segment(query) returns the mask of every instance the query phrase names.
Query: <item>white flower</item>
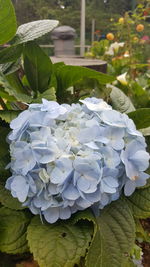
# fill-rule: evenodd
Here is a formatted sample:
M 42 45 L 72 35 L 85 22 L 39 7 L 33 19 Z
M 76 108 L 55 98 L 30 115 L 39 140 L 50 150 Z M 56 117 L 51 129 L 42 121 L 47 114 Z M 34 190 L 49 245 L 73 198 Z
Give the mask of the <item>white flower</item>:
M 128 83 L 128 82 L 126 78 L 127 74 L 127 72 L 125 72 L 125 73 L 118 76 L 117 75 L 117 80 L 123 85 L 127 85 Z
M 116 53 L 118 52 L 119 48 L 124 46 L 124 42 L 118 43 L 119 42 L 114 42 L 116 43 L 111 44 L 109 48 L 106 52 L 105 54 L 107 55 L 111 55 L 112 56 Z
M 109 49 L 104 53 L 107 55 L 113 56 L 114 55 L 114 51 L 110 46 Z

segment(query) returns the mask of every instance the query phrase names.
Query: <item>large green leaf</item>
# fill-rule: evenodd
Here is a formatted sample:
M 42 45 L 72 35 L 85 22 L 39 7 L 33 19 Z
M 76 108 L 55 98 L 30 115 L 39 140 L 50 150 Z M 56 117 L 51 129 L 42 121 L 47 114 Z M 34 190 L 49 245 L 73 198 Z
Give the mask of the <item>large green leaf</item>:
M 9 123 L 19 115 L 20 111 L 14 110 L 0 110 L 0 118 L 8 123 Z
M 0 183 L 0 200 L 1 204 L 8 208 L 15 210 L 20 210 L 25 209 L 25 206 L 24 208 L 20 202 L 19 202 L 17 198 L 13 198 L 9 190 L 5 189 L 5 187 L 3 183 Z
M 93 230 L 92 224 L 81 222 L 75 225 L 72 224 L 68 221 L 60 222 L 55 224 L 41 223 L 39 216 L 35 216 L 32 221 L 28 228 L 28 232 L 27 237 L 30 249 L 34 256 L 34 257 L 38 262 L 41 267 L 57 267 L 55 266 L 64 267 L 73 267 L 76 262 L 77 265 L 80 261 L 80 257 L 83 256 L 84 258 L 87 249 L 91 240 L 91 237 Z
M 108 85 L 108 88 L 112 89 L 111 90 L 110 97 L 113 108 L 123 113 L 128 113 L 134 111 L 135 109 L 129 97 L 128 97 L 118 88 L 112 85 Z
M 147 184 L 149 185 L 145 188 L 141 189 L 137 189 L 133 195 L 127 198 L 127 202 L 129 206 L 132 210 L 132 212 L 135 217 L 143 219 L 146 218 L 150 217 L 150 184 Z
M 0 0 L 0 44 L 4 44 L 8 42 L 8 41 L 12 39 L 16 32 L 17 27 L 16 24 L 16 19 L 13 5 L 12 4 L 11 0 Z
M 91 209 L 87 209 L 83 211 L 79 211 L 73 215 L 72 215 L 71 219 L 71 223 L 74 224 L 75 224 L 81 220 L 83 220 L 88 221 L 93 223 L 93 224 L 94 233 L 93 231 L 94 236 L 97 230 L 97 224 L 96 219 Z
M 60 76 L 60 79 L 64 88 L 66 89 L 71 86 L 78 82 L 84 78 L 92 78 L 98 80 L 99 83 L 102 84 L 106 84 L 111 82 L 114 81 L 115 78 L 106 74 L 90 69 L 83 67 L 78 66 L 74 66 L 62 65 L 58 70 L 57 76 L 61 75 Z
M 3 252 L 14 254 L 21 253 L 28 251 L 28 247 L 27 243 L 26 234 L 27 227 L 30 221 L 30 216 L 28 213 L 21 211 L 16 211 L 8 209 L 3 207 L 4 208 L 0 208 L 0 234 L 1 238 L 0 239 L 0 250 Z
M 29 83 L 31 88 L 33 91 L 42 93 L 48 89 L 48 86 L 50 81 L 52 66 L 50 59 L 44 52 L 37 44 L 33 42 L 30 42 L 25 45 L 23 53 L 24 55 L 24 66 L 26 77 Z
M 98 228 L 97 232 L 93 240 L 88 253 L 86 261 L 86 266 L 89 267 L 93 266 L 96 267 L 109 267 L 107 266 L 116 267 L 121 267 L 121 262 L 125 261 L 128 254 L 132 248 L 134 243 L 135 236 L 134 231 L 135 233 L 135 226 L 133 217 L 129 208 L 127 204 L 124 200 L 119 200 L 112 203 L 103 210 L 97 220 Z
M 75 224 L 81 220 L 86 220 L 90 221 L 94 224 L 96 224 L 96 220 L 94 215 L 91 210 L 92 209 L 87 209 L 83 211 L 78 211 L 78 212 L 72 215 L 71 220 L 72 223 Z
M 16 61 L 21 55 L 23 47 L 22 45 L 19 45 L 15 46 L 11 46 L 0 51 L 0 64 L 3 64 L 9 62 Z
M 36 39 L 40 37 L 53 30 L 58 25 L 58 21 L 56 20 L 37 20 L 39 21 L 35 21 L 24 24 L 18 27 L 16 35 L 14 39 L 14 44 L 19 44 L 28 42 Z
M 75 85 L 84 79 L 92 79 L 96 80 L 99 84 L 106 84 L 111 82 L 115 80 L 114 77 L 110 76 L 106 74 L 101 73 L 94 70 L 83 67 L 77 66 L 69 66 L 61 64 L 60 65 L 59 63 L 58 68 L 56 64 L 56 67 L 54 71 L 57 79 L 57 96 L 59 100 L 63 99 L 64 91 L 68 88 Z
M 139 109 L 135 110 L 137 111 L 131 112 L 127 115 L 133 120 L 135 124 L 137 129 L 142 129 L 150 127 L 150 108 L 143 108 Z

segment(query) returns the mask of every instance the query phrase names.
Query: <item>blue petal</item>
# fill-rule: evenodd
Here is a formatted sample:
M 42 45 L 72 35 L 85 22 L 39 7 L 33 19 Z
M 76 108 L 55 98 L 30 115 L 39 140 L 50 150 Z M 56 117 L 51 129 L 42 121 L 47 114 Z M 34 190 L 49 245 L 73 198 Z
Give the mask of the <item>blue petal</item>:
M 49 208 L 45 211 L 43 211 L 43 214 L 47 222 L 51 223 L 51 224 L 56 222 L 59 218 L 59 208 Z
M 127 196 L 129 196 L 135 191 L 136 185 L 134 181 L 128 180 L 125 185 L 124 190 L 124 194 Z
M 133 163 L 135 165 L 139 168 L 140 171 L 145 171 L 149 166 L 149 161 L 150 157 L 148 153 L 145 151 L 140 151 L 142 150 L 138 151 L 134 154 L 131 157 L 130 155 L 130 159 Z
M 108 186 L 116 188 L 114 187 L 118 187 L 119 184 L 118 183 L 117 179 L 114 178 L 110 176 L 106 177 L 102 180 L 108 185 Z
M 25 122 L 27 122 L 30 116 L 31 116 L 31 112 L 28 110 L 24 110 L 26 111 L 21 112 L 17 118 L 11 121 L 10 126 L 11 129 L 19 129 L 17 130 L 21 129 Z
M 81 209 L 85 209 L 91 206 L 92 204 L 93 203 L 85 199 L 84 199 L 81 198 L 77 200 L 76 203 L 79 207 Z
M 149 179 L 150 177 L 150 175 L 146 173 L 142 172 L 141 172 L 138 179 L 136 181 L 135 179 L 136 187 L 140 187 L 146 185 L 147 179 Z
M 75 200 L 79 198 L 80 196 L 80 195 L 77 189 L 71 184 L 65 189 L 65 191 L 63 193 L 63 197 L 69 200 Z
M 71 214 L 71 211 L 69 207 L 67 208 L 60 208 L 60 219 L 66 220 L 66 219 L 70 218 Z
M 104 158 L 104 161 L 107 167 L 113 169 L 119 165 L 120 161 L 120 157 L 118 153 L 110 147 L 106 146 L 108 147 L 104 147 L 100 149 L 101 152 Z
M 108 204 L 109 202 L 109 196 L 105 193 L 104 192 L 101 196 L 100 204 L 102 204 L 104 206 Z
M 21 176 L 16 176 L 11 184 L 11 189 L 16 192 L 16 194 L 20 202 L 24 202 L 26 199 L 28 194 L 29 188 L 29 184 L 27 184 L 25 178 Z
M 55 151 L 49 148 L 45 147 L 40 147 L 41 146 L 37 147 L 34 147 L 33 152 L 37 161 L 37 162 L 45 164 L 53 161 L 54 160 L 56 155 L 55 156 Z
M 90 184 L 91 184 L 89 180 L 84 178 L 82 175 L 78 180 L 77 182 L 77 186 L 79 189 L 80 190 L 85 192 L 90 188 Z
M 116 193 L 116 188 L 111 187 L 105 183 L 106 182 L 102 180 L 101 183 L 101 189 L 103 192 L 113 194 L 111 193 Z
M 85 195 L 86 199 L 91 202 L 94 203 L 98 202 L 99 200 L 100 202 L 101 194 L 100 189 L 98 189 L 94 192 L 89 194 L 89 193 Z

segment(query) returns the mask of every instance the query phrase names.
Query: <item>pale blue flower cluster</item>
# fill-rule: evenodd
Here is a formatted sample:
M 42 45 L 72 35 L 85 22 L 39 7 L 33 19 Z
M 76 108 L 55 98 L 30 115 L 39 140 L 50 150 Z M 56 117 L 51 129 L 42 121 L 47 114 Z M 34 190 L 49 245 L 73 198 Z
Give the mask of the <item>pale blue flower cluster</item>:
M 129 117 L 114 110 L 107 103 L 100 99 L 94 98 L 87 98 L 81 101 L 81 104 L 74 104 L 70 105 L 64 104 L 60 105 L 56 102 L 43 99 L 42 104 L 32 104 L 15 119 L 11 122 L 10 126 L 12 130 L 8 137 L 10 144 L 11 161 L 9 165 L 12 175 L 7 181 L 6 188 L 10 190 L 13 197 L 17 198 L 35 214 L 39 214 L 45 218 L 49 223 L 53 223 L 60 219 L 68 219 L 74 213 L 79 210 L 83 210 L 90 207 L 95 211 L 101 209 L 112 201 L 117 200 L 123 189 L 126 196 L 132 195 L 136 187 L 145 185 L 146 181 L 149 177 L 144 171 L 148 168 L 149 162 L 149 155 L 146 151 L 146 145 L 145 140 L 141 133 L 137 131 L 133 122 Z

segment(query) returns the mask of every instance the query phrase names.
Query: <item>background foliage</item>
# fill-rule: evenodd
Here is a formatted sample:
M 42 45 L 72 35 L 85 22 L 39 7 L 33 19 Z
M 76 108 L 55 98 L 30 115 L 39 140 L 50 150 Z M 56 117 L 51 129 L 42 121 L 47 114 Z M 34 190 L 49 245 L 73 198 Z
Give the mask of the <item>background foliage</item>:
M 81 1 L 79 0 L 39 0 L 13 0 L 17 16 L 18 23 L 20 24 L 28 22 L 33 20 L 40 19 L 58 19 L 61 25 L 68 25 L 76 29 L 79 38 L 80 30 L 80 5 Z M 110 0 L 106 1 L 100 0 L 86 0 L 86 37 L 88 42 L 92 41 L 91 40 L 91 24 L 93 17 L 96 21 L 96 29 L 100 30 L 105 34 L 111 30 L 111 26 L 109 25 L 110 19 L 114 18 L 118 18 L 119 16 L 123 15 L 126 10 L 132 9 L 132 1 L 128 0 Z M 44 40 L 49 42 L 49 36 Z

